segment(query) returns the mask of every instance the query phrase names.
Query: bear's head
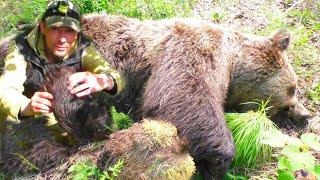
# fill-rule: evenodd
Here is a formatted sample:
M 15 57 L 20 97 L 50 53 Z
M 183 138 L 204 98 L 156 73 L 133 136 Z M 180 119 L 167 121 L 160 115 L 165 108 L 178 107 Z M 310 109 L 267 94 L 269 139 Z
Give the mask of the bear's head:
M 79 98 L 69 92 L 67 82 L 70 75 L 77 72 L 75 68 L 67 66 L 58 66 L 54 65 L 49 65 L 45 70 L 45 79 L 43 89 L 52 94 L 54 98 L 52 101 L 52 106 L 53 112 L 58 122 L 64 130 L 73 135 L 75 139 L 81 143 L 86 143 L 94 140 L 105 139 L 106 135 L 110 133 L 106 128 L 106 126 L 110 127 L 112 121 L 109 115 L 110 99 L 105 93 L 97 93 L 81 98 Z
M 228 98 L 226 104 L 227 110 L 233 109 L 239 112 L 243 112 L 256 107 L 256 105 L 246 102 L 253 102 L 256 100 L 262 100 L 266 101 L 270 97 L 270 101 L 267 106 L 271 107 L 267 114 L 276 122 L 280 120 L 280 126 L 283 122 L 283 118 L 287 117 L 291 120 L 294 120 L 294 124 L 307 122 L 305 121 L 310 115 L 309 111 L 296 99 L 297 85 L 297 77 L 289 61 L 285 51 L 288 49 L 291 39 L 291 34 L 286 28 L 278 30 L 268 37 L 261 37 L 245 36 L 239 52 L 235 59 L 231 76 L 231 83 L 229 87 Z

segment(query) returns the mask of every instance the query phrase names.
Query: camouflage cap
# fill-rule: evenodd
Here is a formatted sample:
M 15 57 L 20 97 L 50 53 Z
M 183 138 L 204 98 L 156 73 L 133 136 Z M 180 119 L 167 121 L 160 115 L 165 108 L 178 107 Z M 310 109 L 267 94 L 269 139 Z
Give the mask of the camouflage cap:
M 73 18 L 68 17 L 54 16 L 50 16 L 45 19 L 45 22 L 48 27 L 61 27 L 61 26 L 65 27 L 69 27 L 73 29 L 78 32 L 80 32 L 80 26 L 79 21 L 78 21 Z
M 78 32 L 80 32 L 80 20 L 81 16 L 79 11 L 77 7 L 71 2 L 68 0 L 54 0 L 48 4 L 48 7 L 45 12 L 42 18 L 42 19 L 46 24 L 49 27 L 58 27 L 62 26 L 65 27 L 69 27 L 73 29 Z

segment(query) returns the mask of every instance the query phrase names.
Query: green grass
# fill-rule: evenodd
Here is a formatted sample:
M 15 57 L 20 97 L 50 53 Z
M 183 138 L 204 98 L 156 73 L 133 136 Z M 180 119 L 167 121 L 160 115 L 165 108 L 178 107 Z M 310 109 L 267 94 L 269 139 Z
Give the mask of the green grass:
M 112 131 L 118 131 L 116 130 L 126 129 L 132 126 L 133 125 L 133 121 L 130 117 L 125 114 L 121 112 L 117 112 L 114 106 L 112 106 L 110 111 L 111 117 L 112 115 L 113 126 L 111 128 Z
M 253 168 L 266 162 L 271 159 L 271 146 L 267 145 L 261 143 L 264 133 L 278 128 L 276 126 L 272 121 L 267 118 L 266 113 L 267 108 L 265 103 L 262 100 L 259 104 L 260 108 L 257 112 L 249 111 L 245 113 L 225 113 L 225 118 L 228 126 L 232 132 L 236 148 L 236 153 L 235 158 L 233 162 L 233 167 L 238 167 Z
M 80 8 L 81 13 L 104 12 L 112 14 L 124 15 L 129 17 L 133 17 L 141 19 L 159 19 L 175 17 L 186 17 L 190 15 L 194 4 L 197 1 L 193 0 L 173 0 L 171 1 L 163 0 L 98 0 L 71 0 L 77 4 Z M 3 0 L 0 4 L 0 17 L 1 15 L 0 24 L 0 38 L 6 36 L 13 30 L 17 29 L 19 25 L 24 24 L 29 24 L 34 22 L 44 10 L 46 6 L 46 0 L 23 0 L 19 1 Z
M 233 164 L 236 167 L 255 167 L 260 164 L 266 162 L 271 159 L 271 147 L 267 145 L 260 143 L 260 139 L 261 133 L 275 127 L 273 123 L 263 114 L 258 113 L 256 112 L 250 111 L 246 113 L 226 113 L 225 116 L 228 126 L 232 132 L 236 147 L 236 155 Z
M 19 1 L 3 0 L 0 4 L 0 10 L 1 8 L 0 14 L 1 18 L 0 19 L 0 38 L 7 35 L 10 31 L 15 30 L 19 25 L 26 24 L 30 24 L 34 22 L 41 13 L 42 13 L 46 6 L 46 1 L 44 0 L 23 0 Z
M 188 16 L 191 12 L 194 1 L 190 0 L 189 1 L 179 0 L 168 1 L 162 0 L 155 0 L 157 1 L 149 0 L 120 0 L 116 1 L 106 1 L 103 3 L 101 3 L 99 11 L 104 11 L 108 13 L 115 14 L 121 14 L 129 17 L 133 17 L 141 19 L 160 19 L 174 17 L 184 17 Z
M 69 175 L 68 179 L 77 180 L 91 179 L 108 180 L 113 180 L 117 178 L 121 172 L 121 171 L 124 166 L 124 161 L 122 160 L 117 161 L 113 166 L 109 166 L 108 169 L 101 171 L 103 170 L 98 169 L 96 165 L 94 165 L 91 161 L 87 160 L 88 161 L 84 161 L 78 162 L 72 165 L 68 170 Z
M 312 99 L 313 102 L 318 105 L 320 104 L 320 83 L 317 83 L 313 89 L 308 92 L 308 95 L 310 99 Z

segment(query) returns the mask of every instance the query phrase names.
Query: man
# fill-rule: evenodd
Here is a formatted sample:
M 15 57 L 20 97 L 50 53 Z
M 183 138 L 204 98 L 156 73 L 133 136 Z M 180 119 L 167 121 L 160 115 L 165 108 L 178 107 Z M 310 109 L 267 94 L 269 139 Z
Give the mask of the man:
M 96 50 L 92 44 L 81 34 L 80 21 L 80 13 L 76 6 L 68 0 L 53 0 L 48 6 L 37 26 L 34 29 L 25 31 L 18 35 L 10 44 L 9 51 L 4 59 L 2 67 L 3 71 L 0 76 L 0 122 L 4 122 L 4 119 L 10 118 L 14 120 L 22 120 L 26 117 L 34 116 L 51 113 L 51 100 L 55 98 L 49 93 L 41 90 L 44 74 L 44 69 L 50 64 L 54 64 L 62 66 L 71 66 L 77 68 L 80 72 L 75 73 L 69 77 L 68 84 L 68 88 L 71 93 L 79 97 L 86 96 L 99 91 L 104 91 L 113 95 L 118 93 L 122 90 L 124 85 L 120 75 Z M 57 123 L 52 119 L 48 122 L 48 127 Z

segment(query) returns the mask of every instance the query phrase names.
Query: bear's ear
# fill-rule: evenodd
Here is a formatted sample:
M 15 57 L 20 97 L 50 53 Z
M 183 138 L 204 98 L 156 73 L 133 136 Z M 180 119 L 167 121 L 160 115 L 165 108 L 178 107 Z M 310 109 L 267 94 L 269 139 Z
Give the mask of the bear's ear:
M 286 50 L 289 46 L 291 41 L 291 34 L 288 29 L 283 29 L 285 28 L 275 31 L 270 37 L 271 42 L 272 40 L 272 46 L 282 51 Z

